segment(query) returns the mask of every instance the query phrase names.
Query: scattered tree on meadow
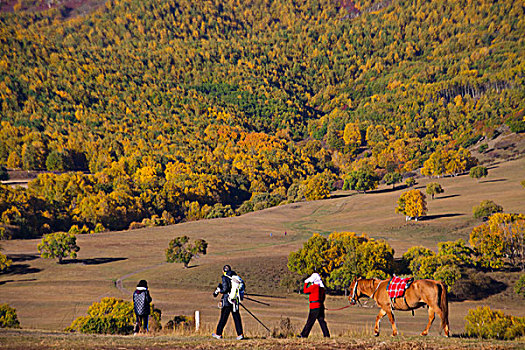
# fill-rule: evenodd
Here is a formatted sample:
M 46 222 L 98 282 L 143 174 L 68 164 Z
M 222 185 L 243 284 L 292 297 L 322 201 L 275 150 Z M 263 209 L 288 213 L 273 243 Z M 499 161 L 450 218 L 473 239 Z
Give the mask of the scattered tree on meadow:
M 397 206 L 394 212 L 402 214 L 406 216 L 408 221 L 412 218 L 416 218 L 416 221 L 427 213 L 426 200 L 426 196 L 419 190 L 414 189 L 406 192 L 401 195 L 397 202 Z
M 391 188 L 395 189 L 395 184 L 401 182 L 403 177 L 402 175 L 396 172 L 389 172 L 383 177 L 383 181 L 388 185 L 392 185 L 393 187 Z
M 185 269 L 193 258 L 196 257 L 200 254 L 204 255 L 207 253 L 207 249 L 208 243 L 202 239 L 198 239 L 193 242 L 193 244 L 190 244 L 189 241 L 190 240 L 188 236 L 181 236 L 177 237 L 170 241 L 169 245 L 165 252 L 166 256 L 166 261 L 170 263 L 176 262 L 183 263 Z
M 63 259 L 68 256 L 74 259 L 77 257 L 77 253 L 80 249 L 76 243 L 76 236 L 72 234 L 61 232 L 46 234 L 43 238 L 41 242 L 37 247 L 40 254 L 42 258 L 58 259 L 58 264 L 62 263 Z
M 376 174 L 373 170 L 367 169 L 360 169 L 351 172 L 345 176 L 344 181 L 343 190 L 350 190 L 363 191 L 365 194 L 367 190 L 372 190 L 377 188 L 379 182 Z
M 428 183 L 426 187 L 426 193 L 432 196 L 432 201 L 437 193 L 438 194 L 444 193 L 444 190 L 440 184 L 436 182 L 430 182 L 432 183 Z
M 499 213 L 503 212 L 503 207 L 497 204 L 491 200 L 483 200 L 478 206 L 474 206 L 473 209 L 473 216 L 476 218 L 487 218 L 493 214 L 495 213 Z
M 488 175 L 488 171 L 486 167 L 482 166 L 477 166 L 470 169 L 469 176 L 478 180 L 483 177 L 485 177 Z

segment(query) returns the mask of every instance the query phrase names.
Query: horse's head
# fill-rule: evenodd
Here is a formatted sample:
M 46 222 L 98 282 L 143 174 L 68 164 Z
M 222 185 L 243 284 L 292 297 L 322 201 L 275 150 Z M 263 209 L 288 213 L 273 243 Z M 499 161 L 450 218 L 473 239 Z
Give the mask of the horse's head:
M 349 301 L 351 305 L 354 305 L 359 302 L 359 300 L 362 295 L 359 285 L 360 278 L 356 277 L 350 286 L 350 291 Z

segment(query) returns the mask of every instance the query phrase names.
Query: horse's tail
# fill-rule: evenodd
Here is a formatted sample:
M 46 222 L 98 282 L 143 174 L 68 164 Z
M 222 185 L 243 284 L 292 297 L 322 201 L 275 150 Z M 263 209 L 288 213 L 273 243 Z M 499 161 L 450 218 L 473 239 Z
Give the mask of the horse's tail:
M 444 282 L 439 282 L 439 286 L 441 290 L 441 293 L 439 302 L 442 313 L 441 322 L 441 327 L 445 332 L 448 337 L 449 327 L 449 323 L 448 316 L 449 312 L 448 307 L 448 302 L 447 287 Z

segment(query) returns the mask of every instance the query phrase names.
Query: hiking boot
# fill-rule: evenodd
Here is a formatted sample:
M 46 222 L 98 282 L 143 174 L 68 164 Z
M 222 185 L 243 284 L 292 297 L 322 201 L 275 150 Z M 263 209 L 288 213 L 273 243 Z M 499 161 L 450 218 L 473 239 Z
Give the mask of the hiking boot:
M 213 332 L 212 337 L 218 339 L 222 339 L 222 335 L 218 335 L 214 333 Z
M 242 335 L 240 335 L 235 338 L 238 340 L 243 340 L 244 338 L 244 336 Z

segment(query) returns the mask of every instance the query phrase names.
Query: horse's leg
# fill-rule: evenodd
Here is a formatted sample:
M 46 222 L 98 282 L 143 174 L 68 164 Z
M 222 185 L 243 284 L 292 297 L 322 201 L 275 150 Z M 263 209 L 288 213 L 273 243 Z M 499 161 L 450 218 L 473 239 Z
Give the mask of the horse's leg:
M 444 331 L 446 337 L 449 337 L 449 327 L 448 322 L 444 320 L 444 314 L 442 309 L 441 308 L 437 308 L 436 311 L 441 320 L 443 320 L 442 324 L 444 324 L 443 332 Z M 441 331 L 440 332 L 441 334 Z
M 428 310 L 429 322 L 424 330 L 421 334 L 422 336 L 426 336 L 427 335 L 432 324 L 435 318 L 435 313 L 434 309 L 430 306 L 429 305 Z
M 395 322 L 395 318 L 393 313 L 390 309 L 388 312 L 387 310 L 387 314 L 392 326 L 392 332 L 393 330 L 392 336 L 397 336 L 398 333 L 397 328 Z
M 378 337 L 380 333 L 379 330 L 379 324 L 382 318 L 386 315 L 386 311 L 382 309 L 381 309 L 379 313 L 376 317 L 376 319 L 374 331 L 374 336 Z

